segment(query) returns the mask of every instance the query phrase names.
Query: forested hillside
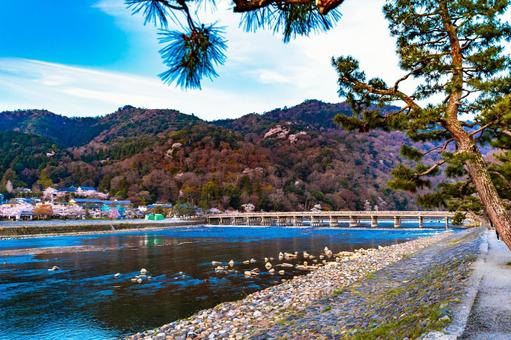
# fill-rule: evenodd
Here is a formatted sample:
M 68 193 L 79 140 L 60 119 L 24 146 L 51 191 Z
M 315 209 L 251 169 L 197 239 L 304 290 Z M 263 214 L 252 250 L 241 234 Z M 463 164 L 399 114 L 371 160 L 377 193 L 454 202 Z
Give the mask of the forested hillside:
M 136 203 L 144 204 L 158 201 L 185 202 L 196 204 L 204 208 L 214 207 L 239 209 L 243 203 L 254 203 L 258 209 L 275 210 L 309 209 L 317 203 L 328 209 L 363 209 L 366 200 L 382 209 L 406 209 L 415 207 L 414 198 L 410 194 L 390 191 L 386 185 L 391 169 L 398 163 L 400 146 L 407 141 L 401 134 L 376 131 L 363 135 L 349 133 L 336 128 L 331 119 L 338 113 L 350 114 L 347 104 L 329 104 L 316 101 L 307 101 L 294 107 L 274 110 L 263 114 L 250 114 L 234 120 L 223 120 L 210 123 L 174 110 L 153 110 L 126 106 L 109 115 L 95 118 L 67 118 L 44 111 L 21 111 L 0 113 L 12 123 L 1 125 L 3 130 L 19 130 L 44 136 L 44 142 L 26 138 L 26 151 L 38 143 L 37 152 L 29 152 L 37 159 L 36 164 L 9 158 L 1 171 L 12 170 L 10 174 L 25 179 L 19 183 L 40 191 L 46 185 L 93 185 L 119 198 L 127 198 Z M 83 122 L 83 128 L 78 137 L 64 139 L 60 134 L 64 127 L 71 126 L 79 131 Z M 49 157 L 45 153 L 55 149 L 56 155 Z M 2 151 L 13 147 L 3 143 Z M 36 156 L 40 149 L 44 157 Z M 23 173 L 31 173 L 27 178 Z

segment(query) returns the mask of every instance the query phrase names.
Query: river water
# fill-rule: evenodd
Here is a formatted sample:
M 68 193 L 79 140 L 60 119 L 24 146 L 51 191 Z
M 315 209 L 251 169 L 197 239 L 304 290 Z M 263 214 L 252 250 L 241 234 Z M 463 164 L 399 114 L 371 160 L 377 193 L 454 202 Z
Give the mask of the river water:
M 158 326 L 188 316 L 201 309 L 212 307 L 223 301 L 235 300 L 298 274 L 289 269 L 284 276 L 268 274 L 264 268 L 263 257 L 274 257 L 277 264 L 278 252 L 306 251 L 317 256 L 326 245 L 335 252 L 393 244 L 442 232 L 444 229 L 381 229 L 373 230 L 332 228 L 250 227 L 184 227 L 156 231 L 128 232 L 98 235 L 64 236 L 9 240 L 0 240 L 0 335 L 0 339 L 94 339 L 115 338 Z M 228 262 L 231 258 L 235 261 L 234 272 L 216 273 L 210 261 Z M 153 278 L 141 284 L 130 281 L 144 267 Z M 261 268 L 261 276 L 246 278 L 242 272 L 256 267 Z M 22 255 L 26 248 L 31 248 L 35 255 Z M 253 258 L 256 264 L 245 265 L 241 262 Z M 61 270 L 49 271 L 52 266 L 58 266 Z M 9 256 L 13 251 L 19 254 Z

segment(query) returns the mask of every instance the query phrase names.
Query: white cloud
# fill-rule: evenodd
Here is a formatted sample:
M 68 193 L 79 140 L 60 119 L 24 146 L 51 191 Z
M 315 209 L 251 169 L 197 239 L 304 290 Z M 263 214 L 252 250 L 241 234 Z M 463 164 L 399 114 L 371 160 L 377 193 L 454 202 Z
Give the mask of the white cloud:
M 262 70 L 255 71 L 254 73 L 258 78 L 259 81 L 264 84 L 274 84 L 276 83 L 289 84 L 293 81 L 291 79 L 275 71 L 262 69 Z
M 95 115 L 108 113 L 125 104 L 155 108 L 173 108 L 208 119 L 235 117 L 250 112 L 261 112 L 278 107 L 294 105 L 306 99 L 317 99 L 333 102 L 339 101 L 337 94 L 336 74 L 331 65 L 331 57 L 349 54 L 358 58 L 369 76 L 381 76 L 390 82 L 399 76 L 393 41 L 389 35 L 381 9 L 384 0 L 366 0 L 348 1 L 342 7 L 343 18 L 336 28 L 329 32 L 296 39 L 288 44 L 283 43 L 280 36 L 267 31 L 246 33 L 238 27 L 239 15 L 232 13 L 227 2 L 222 2 L 216 12 L 205 14 L 206 22 L 216 21 L 227 26 L 227 37 L 229 41 L 228 62 L 218 69 L 220 76 L 212 82 L 204 81 L 203 91 L 186 91 L 162 84 L 155 74 L 164 70 L 157 53 L 156 30 L 150 25 L 144 26 L 141 16 L 132 16 L 125 7 L 123 0 L 99 0 L 94 7 L 115 18 L 115 22 L 130 35 L 130 51 L 114 67 L 123 73 L 82 67 L 76 67 L 17 58 L 0 59 L 0 109 L 35 108 L 45 108 L 58 113 L 70 115 Z
M 239 14 L 233 14 L 228 1 L 220 2 L 217 10 L 200 16 L 207 22 L 217 21 L 228 28 L 226 34 L 229 41 L 228 62 L 218 69 L 220 77 L 212 81 L 204 81 L 203 91 L 186 91 L 162 84 L 155 74 L 164 70 L 158 55 L 156 29 L 150 25 L 144 26 L 141 16 L 133 16 L 125 7 L 123 0 L 99 0 L 92 6 L 114 18 L 116 24 L 128 34 L 130 40 L 127 53 L 112 68 L 123 72 L 71 66 L 16 58 L 0 59 L 0 109 L 45 108 L 58 113 L 70 115 L 91 115 L 106 114 L 125 104 L 154 108 L 173 108 L 208 119 L 236 117 L 249 112 L 261 112 L 278 107 L 294 105 L 306 99 L 318 99 L 331 102 L 338 102 L 336 77 L 330 58 L 342 55 L 351 55 L 358 59 L 369 77 L 378 76 L 391 83 L 401 76 L 395 53 L 395 41 L 389 35 L 386 21 L 381 11 L 384 0 L 359 0 L 347 1 L 341 6 L 342 18 L 340 23 L 331 31 L 306 37 L 300 37 L 285 45 L 280 36 L 268 31 L 248 33 L 239 28 Z M 413 82 L 404 89 L 410 91 L 413 87 Z
M 9 58 L 11 59 L 0 59 L 0 110 L 10 110 L 24 108 L 44 108 L 59 114 L 88 116 L 110 113 L 119 107 L 128 104 L 136 106 L 152 108 L 172 108 L 187 113 L 194 113 L 205 119 L 212 119 L 232 117 L 253 111 L 263 111 L 273 108 L 277 100 L 267 100 L 268 95 L 264 94 L 253 95 L 221 90 L 212 86 L 201 91 L 183 91 L 177 88 L 164 85 L 158 78 L 138 76 L 122 73 L 104 71 L 25 59 Z M 291 104 L 288 99 L 282 105 Z

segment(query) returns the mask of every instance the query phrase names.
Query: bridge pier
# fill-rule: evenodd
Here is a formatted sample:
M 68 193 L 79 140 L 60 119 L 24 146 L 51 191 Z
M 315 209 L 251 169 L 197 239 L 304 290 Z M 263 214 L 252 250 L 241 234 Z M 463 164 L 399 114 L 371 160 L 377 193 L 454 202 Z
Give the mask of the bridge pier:
M 333 227 L 338 226 L 341 221 L 348 221 L 350 227 L 356 227 L 360 225 L 361 220 L 365 222 L 369 221 L 372 228 L 378 227 L 380 219 L 392 218 L 394 222 L 394 227 L 397 228 L 401 227 L 403 219 L 409 219 L 418 220 L 418 228 L 426 228 L 425 221 L 432 219 L 444 223 L 445 228 L 449 228 L 455 214 L 445 211 L 350 211 L 323 211 L 313 212 L 305 211 L 301 212 L 295 211 L 293 212 L 278 212 L 228 213 L 207 215 L 206 219 L 209 224 L 216 225 L 239 225 L 288 226 L 292 225 L 297 226 L 302 225 L 307 221 L 312 227 L 323 226 L 329 226 Z
M 320 227 L 322 225 L 322 221 L 321 217 L 317 216 L 311 216 L 311 226 Z
M 329 222 L 329 226 L 332 227 L 337 227 L 338 225 L 338 219 L 336 217 L 330 216 Z
M 394 216 L 394 228 L 400 228 L 401 226 L 401 218 L 398 216 Z
M 356 217 L 350 216 L 349 227 L 357 227 L 358 225 L 358 219 Z
M 373 215 L 372 217 L 371 215 L 371 227 L 374 228 L 378 227 L 378 217 Z

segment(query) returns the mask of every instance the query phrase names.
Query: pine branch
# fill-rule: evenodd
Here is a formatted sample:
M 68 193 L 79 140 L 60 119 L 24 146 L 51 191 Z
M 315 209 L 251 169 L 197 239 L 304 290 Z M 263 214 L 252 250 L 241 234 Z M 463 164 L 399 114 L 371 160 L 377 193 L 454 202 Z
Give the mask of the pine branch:
M 421 71 L 425 68 L 427 67 L 427 63 L 426 63 L 421 66 L 411 71 L 407 74 L 402 77 L 396 81 L 393 88 L 394 88 L 394 90 L 398 91 L 399 86 L 401 82 L 405 81 L 411 76 Z
M 425 156 L 429 154 L 438 150 L 439 150 L 438 153 L 440 153 L 444 152 L 447 148 L 449 144 L 455 141 L 454 138 L 451 138 L 441 145 L 437 147 L 433 148 L 429 150 L 424 153 L 423 152 L 423 156 Z
M 434 172 L 435 170 L 446 162 L 446 160 L 442 160 L 440 161 L 439 161 L 426 170 L 421 173 L 416 174 L 414 175 L 418 178 L 424 176 L 426 176 Z
M 508 188 L 511 188 L 511 182 L 503 175 L 499 172 L 498 171 L 490 170 L 489 172 L 493 174 L 498 176 L 504 183 Z
M 273 4 L 281 7 L 285 4 L 290 5 L 302 5 L 314 3 L 320 14 L 326 15 L 333 9 L 334 9 L 343 3 L 345 0 L 281 0 L 234 0 L 235 5 L 233 11 L 237 13 L 241 13 L 248 12 L 263 8 Z
M 370 93 L 378 95 L 394 97 L 400 99 L 407 104 L 410 108 L 420 110 L 421 108 L 415 101 L 411 96 L 407 95 L 403 92 L 395 89 L 379 89 L 372 86 L 366 83 L 364 83 L 346 75 L 343 75 L 342 78 L 348 82 L 349 82 L 368 91 Z
M 498 122 L 498 120 L 494 120 L 482 126 L 476 130 L 471 132 L 469 135 L 471 137 L 481 132 L 489 127 L 494 124 Z

